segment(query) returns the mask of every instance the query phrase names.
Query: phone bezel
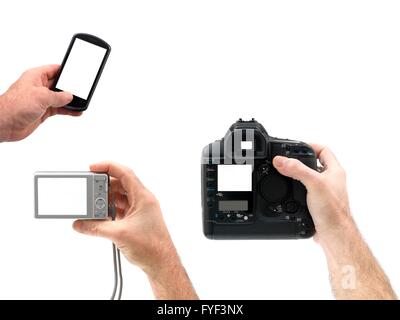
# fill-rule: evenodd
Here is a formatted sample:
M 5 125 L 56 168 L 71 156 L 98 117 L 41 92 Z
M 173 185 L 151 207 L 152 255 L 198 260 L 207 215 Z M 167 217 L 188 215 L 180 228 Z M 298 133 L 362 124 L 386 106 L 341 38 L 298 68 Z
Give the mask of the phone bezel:
M 73 36 L 69 45 L 66 53 L 63 60 L 59 71 L 54 81 L 51 89 L 58 92 L 63 91 L 56 87 L 61 74 L 68 59 L 76 39 L 82 40 L 106 49 L 106 52 L 103 59 L 94 81 L 88 96 L 86 100 L 81 98 L 74 95 L 72 101 L 66 106 L 63 108 L 74 111 L 83 111 L 87 109 L 93 94 L 95 90 L 104 68 L 108 58 L 111 51 L 111 47 L 108 43 L 101 39 L 93 35 L 88 34 L 84 33 L 78 33 Z

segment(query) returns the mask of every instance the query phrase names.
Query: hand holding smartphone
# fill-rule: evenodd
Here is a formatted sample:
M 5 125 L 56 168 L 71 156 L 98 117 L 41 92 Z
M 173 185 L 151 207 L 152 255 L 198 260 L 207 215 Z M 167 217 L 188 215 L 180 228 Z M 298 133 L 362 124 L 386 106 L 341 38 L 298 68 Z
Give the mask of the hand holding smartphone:
M 52 89 L 54 91 L 67 91 L 73 93 L 73 100 L 64 108 L 74 111 L 83 111 L 87 109 L 105 65 L 111 50 L 111 46 L 103 40 L 93 35 L 82 33 L 74 34 L 63 61 L 58 75 L 54 82 Z

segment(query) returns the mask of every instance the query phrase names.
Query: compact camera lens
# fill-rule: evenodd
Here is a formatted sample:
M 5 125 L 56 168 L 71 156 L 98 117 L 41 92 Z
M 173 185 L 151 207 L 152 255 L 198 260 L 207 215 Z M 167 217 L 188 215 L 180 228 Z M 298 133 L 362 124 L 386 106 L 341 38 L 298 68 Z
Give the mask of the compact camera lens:
M 288 192 L 288 186 L 287 182 L 285 178 L 276 174 L 266 176 L 261 180 L 260 185 L 260 189 L 259 191 L 263 198 L 269 202 L 275 203 L 280 202 L 285 198 Z

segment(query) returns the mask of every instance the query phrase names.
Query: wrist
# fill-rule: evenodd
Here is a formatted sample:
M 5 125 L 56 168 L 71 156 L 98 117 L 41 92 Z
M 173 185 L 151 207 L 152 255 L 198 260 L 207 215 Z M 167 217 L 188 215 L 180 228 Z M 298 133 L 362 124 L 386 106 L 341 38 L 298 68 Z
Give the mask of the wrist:
M 150 268 L 146 270 L 143 269 L 146 273 L 156 299 L 169 300 L 197 300 L 198 297 L 176 251 L 171 241 L 171 250 L 165 250 L 163 256 L 162 261 L 155 267 Z
M 346 248 L 350 249 L 351 243 L 362 239 L 361 235 L 354 221 L 350 215 L 345 218 L 340 219 L 340 220 L 324 232 L 317 235 L 317 241 L 321 246 L 326 254 L 333 253 L 333 252 L 342 251 Z
M 142 269 L 150 279 L 156 280 L 159 278 L 164 278 L 170 271 L 175 269 L 179 267 L 181 263 L 177 252 L 171 240 L 169 240 L 158 248 L 157 252 L 151 255 L 155 258 L 150 263 L 142 268 Z

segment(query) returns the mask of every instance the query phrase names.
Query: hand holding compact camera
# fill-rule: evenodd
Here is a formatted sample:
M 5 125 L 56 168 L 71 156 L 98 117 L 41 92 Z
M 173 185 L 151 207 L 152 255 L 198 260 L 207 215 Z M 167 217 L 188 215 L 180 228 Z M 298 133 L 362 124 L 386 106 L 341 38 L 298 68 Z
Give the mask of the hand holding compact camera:
M 35 195 L 35 218 L 80 218 L 72 224 L 75 230 L 84 234 L 106 238 L 113 242 L 129 262 L 140 267 L 151 277 L 161 272 L 170 273 L 177 270 L 169 270 L 167 266 L 172 266 L 179 271 L 183 268 L 164 221 L 158 202 L 152 193 L 146 189 L 133 172 L 128 168 L 118 164 L 107 162 L 91 165 L 92 172 L 37 172 L 34 177 Z M 115 208 L 115 221 L 111 221 L 112 208 Z M 172 264 L 166 265 L 164 261 L 168 261 Z M 107 205 L 110 201 L 110 209 Z
M 74 229 L 79 232 L 90 235 L 104 237 L 116 244 L 121 251 L 130 262 L 139 266 L 148 272 L 161 268 L 166 257 L 175 257 L 179 260 L 163 218 L 158 202 L 154 195 L 148 190 L 143 185 L 133 172 L 128 168 L 115 163 L 105 162 L 90 166 L 91 172 L 37 172 L 34 177 L 35 195 L 35 218 L 48 218 L 52 219 L 79 218 L 74 223 Z M 115 207 L 115 221 L 111 221 L 111 207 Z M 110 209 L 108 205 L 110 201 Z

